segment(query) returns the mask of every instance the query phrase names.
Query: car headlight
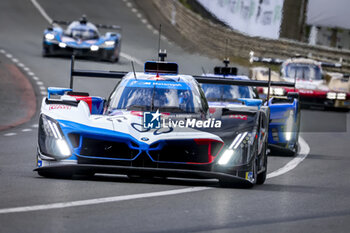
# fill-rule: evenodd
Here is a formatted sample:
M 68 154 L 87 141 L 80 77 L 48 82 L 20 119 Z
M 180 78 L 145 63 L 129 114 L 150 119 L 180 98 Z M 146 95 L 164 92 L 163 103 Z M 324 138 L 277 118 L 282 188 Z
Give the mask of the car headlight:
M 281 96 L 285 95 L 285 90 L 282 88 L 278 88 L 278 87 L 276 88 L 270 88 L 270 94 L 273 95 Z M 265 87 L 263 89 L 263 94 L 267 95 L 268 93 L 268 89 L 269 88 Z
M 45 38 L 47 41 L 51 41 L 55 39 L 55 35 L 52 33 L 47 33 L 46 35 L 45 33 Z
M 346 98 L 346 93 L 337 93 L 337 99 L 341 100 L 345 100 Z
M 68 45 L 67 44 L 63 42 L 60 42 L 59 45 L 59 47 L 64 48 Z
M 72 154 L 68 144 L 60 128 L 59 123 L 55 120 L 45 115 L 41 115 L 39 122 L 39 135 L 38 135 L 40 151 L 45 155 L 59 160 L 65 159 L 71 156 Z
M 280 96 L 284 95 L 284 89 L 282 88 L 274 88 L 273 91 L 274 96 L 275 95 L 279 95 Z
M 90 48 L 91 51 L 98 51 L 99 50 L 99 46 L 95 45 L 92 45 Z
M 247 163 L 249 159 L 249 152 L 250 148 L 253 143 L 253 138 L 251 133 L 246 132 L 242 132 L 236 136 L 234 140 L 231 144 L 222 154 L 220 158 L 217 163 L 220 165 L 226 165 L 230 163 L 230 165 L 239 165 Z
M 327 99 L 336 99 L 337 94 L 334 92 L 328 92 L 327 95 Z
M 105 47 L 113 47 L 115 45 L 115 41 L 111 41 L 113 40 L 109 41 L 105 41 L 104 44 Z

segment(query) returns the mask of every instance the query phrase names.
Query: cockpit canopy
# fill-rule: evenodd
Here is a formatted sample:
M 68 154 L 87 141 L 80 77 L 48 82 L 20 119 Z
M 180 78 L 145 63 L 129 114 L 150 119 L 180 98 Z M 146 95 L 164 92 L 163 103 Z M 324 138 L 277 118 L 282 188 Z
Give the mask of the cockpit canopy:
M 115 90 L 112 94 L 109 103 L 107 113 L 113 115 L 113 112 L 119 109 L 139 111 L 158 111 L 172 113 L 205 113 L 208 108 L 204 95 L 199 86 L 194 82 L 176 81 L 173 79 L 167 78 L 159 80 L 151 78 L 147 79 L 137 79 L 127 78 L 122 80 Z
M 230 102 L 235 100 L 239 98 L 247 98 L 251 99 L 256 97 L 254 92 L 252 88 L 247 86 L 235 86 L 231 85 L 211 84 L 202 84 L 202 88 L 208 101 Z
M 321 80 L 322 78 L 322 72 L 320 67 L 314 64 L 300 63 L 288 63 L 288 64 L 284 66 L 282 70 L 282 74 L 284 77 L 291 78 L 295 78 L 308 81 L 313 80 Z
M 87 40 L 94 39 L 98 39 L 99 37 L 99 33 L 97 28 L 96 27 L 96 26 L 89 22 L 83 23 L 82 23 L 79 21 L 73 21 L 67 28 L 65 32 L 65 35 L 76 39 Z

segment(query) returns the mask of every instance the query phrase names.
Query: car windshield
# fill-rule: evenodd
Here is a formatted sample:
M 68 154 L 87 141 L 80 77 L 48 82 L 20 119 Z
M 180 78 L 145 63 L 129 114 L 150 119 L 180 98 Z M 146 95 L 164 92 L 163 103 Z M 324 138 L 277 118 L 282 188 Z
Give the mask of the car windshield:
M 155 111 L 158 109 L 160 111 L 172 113 L 199 113 L 203 111 L 199 92 L 194 88 L 189 86 L 189 84 L 182 82 L 169 81 L 141 80 L 128 79 L 123 81 L 116 89 L 111 96 L 108 108 L 108 113 L 113 115 L 113 111 L 119 109 L 141 111 Z
M 80 22 L 74 22 L 70 24 L 65 32 L 65 35 L 72 37 L 72 38 L 86 40 L 93 39 L 97 39 L 99 38 L 99 34 L 97 29 L 93 24 L 89 23 L 85 24 L 81 24 Z
M 305 80 L 321 80 L 322 78 L 321 72 L 320 68 L 316 65 L 310 64 L 296 64 L 290 63 L 292 64 L 288 64 L 285 69 L 285 76 L 289 78 L 295 78 Z
M 208 101 L 215 101 L 228 102 L 233 101 L 239 98 L 254 98 L 254 93 L 251 87 L 245 86 L 224 85 L 214 84 L 202 84 L 202 88 Z

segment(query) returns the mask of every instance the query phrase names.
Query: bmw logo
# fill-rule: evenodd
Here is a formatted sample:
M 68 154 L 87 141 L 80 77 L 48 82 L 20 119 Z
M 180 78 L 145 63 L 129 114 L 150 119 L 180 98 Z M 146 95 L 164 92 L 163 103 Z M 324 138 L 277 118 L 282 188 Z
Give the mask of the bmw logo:
M 142 137 L 141 140 L 144 141 L 148 141 L 150 139 L 146 137 Z

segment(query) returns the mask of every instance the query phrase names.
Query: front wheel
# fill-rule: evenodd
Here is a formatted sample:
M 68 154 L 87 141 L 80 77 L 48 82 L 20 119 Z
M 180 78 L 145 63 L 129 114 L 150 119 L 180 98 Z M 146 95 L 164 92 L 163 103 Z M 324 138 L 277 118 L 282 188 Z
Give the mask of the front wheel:
M 259 173 L 260 174 L 257 174 L 256 184 L 260 185 L 265 183 L 264 182 L 266 181 L 267 173 L 267 157 L 266 150 L 267 146 L 265 143 L 262 153 L 261 157 L 262 155 L 264 159 L 263 166 L 265 170 L 264 171 Z

